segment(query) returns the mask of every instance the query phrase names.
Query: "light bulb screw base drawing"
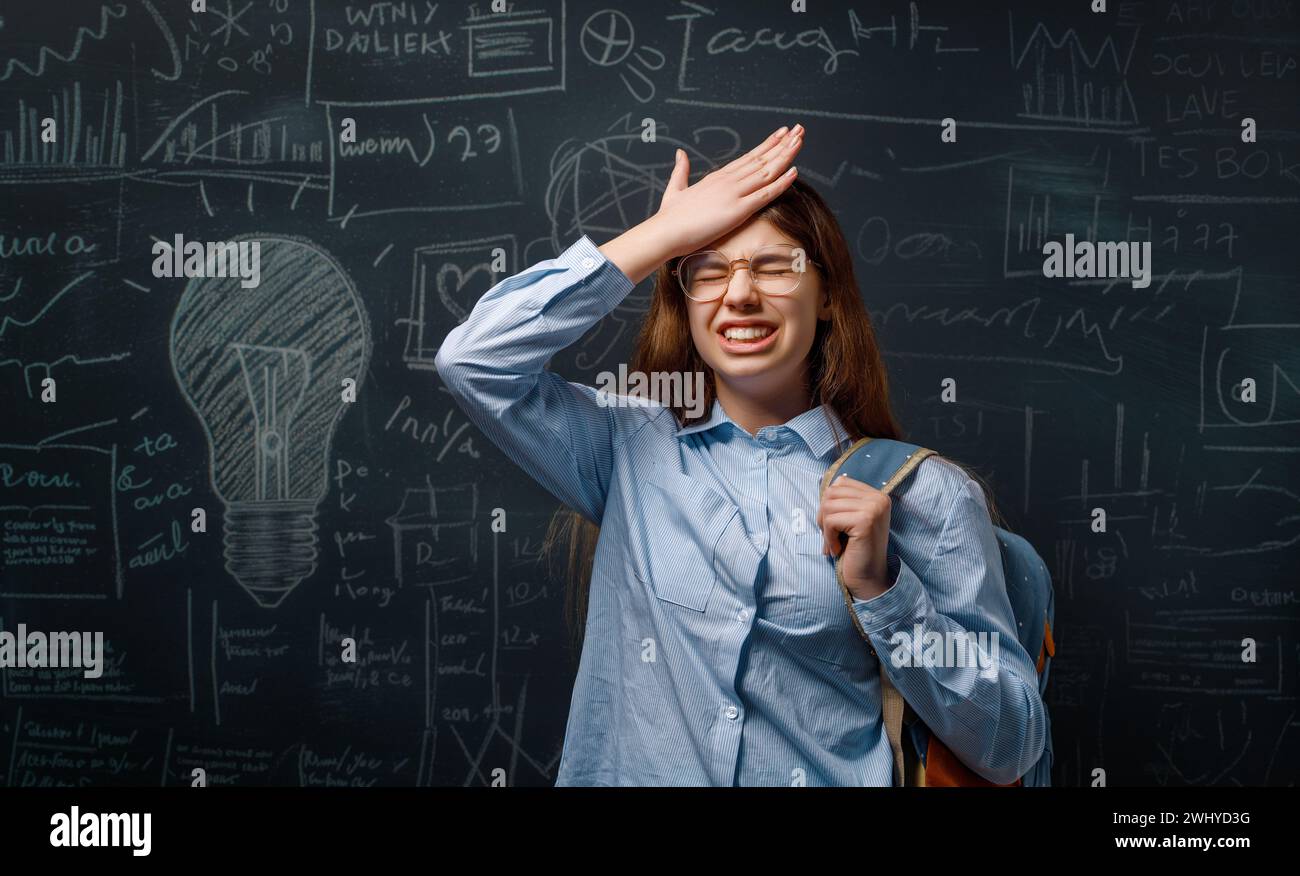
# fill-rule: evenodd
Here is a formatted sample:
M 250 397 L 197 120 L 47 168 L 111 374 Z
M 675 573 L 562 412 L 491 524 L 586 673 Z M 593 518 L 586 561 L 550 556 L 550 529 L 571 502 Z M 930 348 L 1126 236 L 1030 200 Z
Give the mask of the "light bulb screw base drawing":
M 265 608 L 276 608 L 300 582 L 315 570 L 317 555 L 317 503 L 313 501 L 279 501 L 275 502 L 235 502 L 227 506 L 224 522 L 224 537 L 226 570 L 239 581 L 259 605 Z

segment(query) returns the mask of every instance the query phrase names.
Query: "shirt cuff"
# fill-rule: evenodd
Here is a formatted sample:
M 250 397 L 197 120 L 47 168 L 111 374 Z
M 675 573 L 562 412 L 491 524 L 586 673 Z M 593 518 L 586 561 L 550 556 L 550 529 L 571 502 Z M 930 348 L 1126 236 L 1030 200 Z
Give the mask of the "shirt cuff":
M 584 234 L 554 259 L 554 263 L 576 273 L 580 281 L 586 281 L 590 276 L 595 279 L 593 289 L 597 292 L 599 301 L 606 306 L 606 313 L 622 302 L 635 285 L 616 264 L 608 260 L 588 235 Z
M 863 631 L 868 635 L 883 633 L 896 626 L 907 626 L 925 617 L 927 613 L 927 595 L 919 578 L 899 556 L 891 552 L 886 559 L 890 577 L 895 581 L 884 593 L 864 601 L 853 596 L 851 606 Z

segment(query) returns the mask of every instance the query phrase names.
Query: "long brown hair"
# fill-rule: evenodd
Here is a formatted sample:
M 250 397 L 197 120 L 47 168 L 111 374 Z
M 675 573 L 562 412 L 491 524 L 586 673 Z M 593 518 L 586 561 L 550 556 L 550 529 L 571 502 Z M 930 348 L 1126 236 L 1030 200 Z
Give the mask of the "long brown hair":
M 806 369 L 808 395 L 816 404 L 833 408 L 849 434 L 836 436 L 840 453 L 861 437 L 901 439 L 903 433 L 891 409 L 887 374 L 872 322 L 860 295 L 849 247 L 835 216 L 818 192 L 798 177 L 791 186 L 752 217 L 765 219 L 803 247 L 809 260 L 820 266 L 823 292 L 830 296 L 831 318 L 818 322 Z M 629 373 L 705 374 L 705 393 L 701 416 L 690 419 L 682 405 L 669 405 L 681 426 L 709 415 L 716 395 L 715 376 L 693 345 L 682 341 L 691 337 L 686 300 L 672 273 L 677 258 L 658 268 L 650 306 L 637 338 Z M 581 646 L 599 525 L 564 506 L 553 517 L 542 548 L 542 555 L 566 582 L 565 617 L 574 650 Z M 994 523 L 1001 521 L 989 485 L 973 470 L 950 459 L 981 485 Z M 828 416 L 833 431 L 837 433 L 833 419 Z

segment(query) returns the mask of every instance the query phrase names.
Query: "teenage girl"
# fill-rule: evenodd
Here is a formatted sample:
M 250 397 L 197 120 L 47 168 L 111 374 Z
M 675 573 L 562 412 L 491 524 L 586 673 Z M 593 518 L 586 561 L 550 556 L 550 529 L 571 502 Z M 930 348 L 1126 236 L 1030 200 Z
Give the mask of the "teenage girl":
M 894 760 L 881 718 L 881 665 L 918 717 L 974 772 L 997 785 L 1015 782 L 1044 750 L 1046 722 L 1034 665 L 1018 641 L 985 492 L 965 468 L 936 455 L 924 460 L 892 500 L 867 484 L 841 477 L 819 498 L 820 479 L 839 455 L 860 436 L 898 438 L 882 357 L 856 282 L 848 244 L 831 210 L 793 167 L 805 130 L 798 125 L 775 132 L 752 150 L 690 185 L 688 156 L 680 149 L 658 213 L 599 247 L 586 234 L 562 252 L 496 284 L 447 338 L 436 356 L 437 371 L 468 417 L 514 462 L 582 521 L 568 530 L 581 581 L 582 648 L 556 785 L 890 785 Z M 647 374 L 705 375 L 705 413 L 690 418 L 680 398 L 646 403 L 565 380 L 544 365 L 585 333 L 653 272 L 656 286 L 629 369 Z M 895 666 L 888 656 L 916 635 L 963 636 L 996 632 L 988 664 Z M 851 596 L 851 610 L 834 575 L 837 556 Z M 850 609 L 873 647 L 856 630 Z

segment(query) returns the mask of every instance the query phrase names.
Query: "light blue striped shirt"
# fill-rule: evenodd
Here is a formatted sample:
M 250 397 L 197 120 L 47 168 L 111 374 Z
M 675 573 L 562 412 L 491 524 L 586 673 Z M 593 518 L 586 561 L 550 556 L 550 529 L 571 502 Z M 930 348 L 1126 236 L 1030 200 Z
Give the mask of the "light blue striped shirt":
M 555 785 L 889 786 L 894 761 L 881 719 L 880 664 L 855 629 L 816 522 L 820 477 L 840 453 L 826 413 L 845 436 L 839 418 L 822 406 L 751 436 L 715 402 L 710 417 L 681 429 L 669 409 L 655 405 L 601 406 L 594 387 L 567 381 L 544 366 L 619 304 L 634 285 L 585 235 L 556 258 L 540 262 L 496 284 L 446 339 L 435 358 L 438 372 L 469 418 L 516 464 L 565 504 L 601 526 L 590 590 L 584 642 Z M 896 631 L 998 632 L 997 664 L 990 672 L 971 665 L 889 668 L 891 679 L 920 718 L 976 773 L 1005 784 L 1027 772 L 1043 752 L 1046 724 L 1034 666 L 1016 636 L 997 544 L 981 489 L 960 467 L 931 456 L 893 496 L 888 564 L 894 584 L 882 595 L 852 605 L 875 650 L 888 662 Z

